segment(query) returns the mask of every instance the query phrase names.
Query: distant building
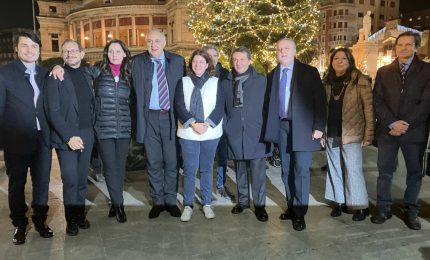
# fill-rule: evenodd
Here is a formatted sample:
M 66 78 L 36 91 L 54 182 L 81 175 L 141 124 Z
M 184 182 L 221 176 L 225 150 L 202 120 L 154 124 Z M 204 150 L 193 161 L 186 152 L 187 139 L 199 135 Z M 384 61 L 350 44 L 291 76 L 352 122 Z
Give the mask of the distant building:
M 392 62 L 396 57 L 394 46 L 395 40 L 398 35 L 406 31 L 412 31 L 417 33 L 422 37 L 421 46 L 417 46 L 417 54 L 421 59 L 429 57 L 429 30 L 421 31 L 401 25 L 399 18 L 391 21 L 386 21 L 386 26 L 370 36 L 365 41 L 364 37 L 360 37 L 360 40 L 352 46 L 352 52 L 355 58 L 357 67 L 365 73 L 373 78 L 376 76 L 376 72 L 379 67 L 386 65 Z
M 320 43 L 319 52 L 320 69 L 324 66 L 328 57 L 330 50 L 341 46 L 346 47 L 351 47 L 358 39 L 359 28 L 363 28 L 363 16 L 364 18 L 369 10 L 372 20 L 370 26 L 370 33 L 374 33 L 385 26 L 385 21 L 399 18 L 399 0 L 320 0 L 320 15 L 321 19 L 320 26 L 320 31 L 318 41 Z
M 102 56 L 102 50 L 106 43 L 113 39 L 120 39 L 127 44 L 133 54 L 139 53 L 146 49 L 145 37 L 149 30 L 156 28 L 166 33 L 167 37 L 167 44 L 166 48 L 172 51 L 185 54 L 190 52 L 197 47 L 193 35 L 187 28 L 185 22 L 187 18 L 186 9 L 186 0 L 79 0 L 59 1 L 39 0 L 38 3 L 40 12 L 37 18 L 40 25 L 40 33 L 42 41 L 42 60 L 60 56 L 61 43 L 68 38 L 78 40 L 86 50 L 86 59 L 90 62 L 100 60 Z

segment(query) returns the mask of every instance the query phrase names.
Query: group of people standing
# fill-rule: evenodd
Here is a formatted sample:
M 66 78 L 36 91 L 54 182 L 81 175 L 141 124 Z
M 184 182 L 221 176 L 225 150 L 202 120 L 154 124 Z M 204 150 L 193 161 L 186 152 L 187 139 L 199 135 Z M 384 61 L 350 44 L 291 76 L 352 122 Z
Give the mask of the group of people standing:
M 256 217 L 259 221 L 267 221 L 269 217 L 266 211 L 266 158 L 271 155 L 274 143 L 279 148 L 288 209 L 279 216 L 281 220 L 291 219 L 294 230 L 301 231 L 306 228 L 305 216 L 308 209 L 310 189 L 310 170 L 313 152 L 326 147 L 328 166 L 325 197 L 333 202 L 332 217 L 339 216 L 348 209 L 354 210 L 353 221 L 362 221 L 369 215 L 367 191 L 362 166 L 362 147 L 372 144 L 375 135 L 378 142 L 378 160 L 377 211 L 370 220 L 378 225 L 391 217 L 390 181 L 396 168 L 397 149 L 401 148 L 406 160 L 407 186 L 404 199 L 406 216 L 405 223 L 410 229 L 420 229 L 418 198 L 421 182 L 422 156 L 427 142 L 430 107 L 430 65 L 419 60 L 415 54 L 420 39 L 418 35 L 408 32 L 398 35 L 395 46 L 398 58 L 378 71 L 373 91 L 371 80 L 357 69 L 351 52 L 346 47 L 333 50 L 327 72 L 321 81 L 318 70 L 296 59 L 296 45 L 293 39 L 280 39 L 276 44 L 277 66 L 266 76 L 256 71 L 252 64 L 252 53 L 245 47 L 238 47 L 231 52 L 231 71 L 224 69 L 218 61 L 218 49 L 212 45 L 193 51 L 187 66 L 183 57 L 165 50 L 167 37 L 159 30 L 151 30 L 147 35 L 147 51 L 132 57 L 126 45 L 121 40 L 112 40 L 104 48 L 102 62 L 89 67 L 81 66 L 85 53 L 78 41 L 66 40 L 62 46 L 63 66 L 56 66 L 50 73 L 36 64 L 40 53 L 40 40 L 36 34 L 29 32 L 18 33 L 15 42 L 18 59 L 0 69 L 0 145 L 3 145 L 9 183 L 9 201 L 12 223 L 16 228 L 13 238 L 13 244 L 25 244 L 28 223 L 24 189 L 28 168 L 32 177 L 33 187 L 32 218 L 36 230 L 43 238 L 53 237 L 53 232 L 46 223 L 51 159 L 51 149 L 55 147 L 60 165 L 67 234 L 73 236 L 90 226 L 85 209 L 88 171 L 93 144 L 97 144 L 111 201 L 109 216 L 122 223 L 127 220 L 124 208 L 123 189 L 128 146 L 132 137 L 144 144 L 152 205 L 148 218 L 157 218 L 163 210 L 185 222 L 190 221 L 194 211 L 197 172 L 200 180 L 202 214 L 208 219 L 216 217 L 211 205 L 213 182 L 213 165 L 216 153 L 221 154 L 217 187 L 222 192 L 225 181 L 225 153 L 234 162 L 238 197 L 231 213 L 238 214 L 250 207 L 251 193 Z M 177 205 L 178 161 L 183 169 L 183 211 Z

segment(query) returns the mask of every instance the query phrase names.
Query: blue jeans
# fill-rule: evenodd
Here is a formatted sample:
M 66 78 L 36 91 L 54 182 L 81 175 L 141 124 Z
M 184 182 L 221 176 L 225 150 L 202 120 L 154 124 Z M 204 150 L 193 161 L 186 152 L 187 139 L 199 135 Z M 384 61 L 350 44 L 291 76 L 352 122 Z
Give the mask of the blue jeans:
M 216 139 L 203 141 L 196 141 L 183 139 L 179 139 L 183 161 L 184 168 L 183 181 L 184 206 L 192 206 L 194 201 L 196 187 L 195 186 L 197 169 L 199 169 L 200 175 L 201 205 L 210 205 L 211 201 L 213 177 L 212 173 L 213 163 L 217 146 L 220 138 Z
M 219 189 L 223 188 L 226 181 L 227 164 L 228 156 L 227 139 L 225 135 L 223 135 L 220 140 L 217 149 L 217 189 Z

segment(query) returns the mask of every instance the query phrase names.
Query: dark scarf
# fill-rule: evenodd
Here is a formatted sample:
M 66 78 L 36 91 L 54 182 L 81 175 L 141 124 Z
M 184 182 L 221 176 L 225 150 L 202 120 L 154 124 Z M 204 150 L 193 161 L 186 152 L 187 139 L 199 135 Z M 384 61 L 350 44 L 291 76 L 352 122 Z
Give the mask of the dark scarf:
M 234 72 L 233 71 L 234 79 L 233 83 L 234 85 L 234 107 L 243 107 L 243 91 L 244 93 L 243 87 L 243 83 L 249 78 L 251 69 L 251 66 L 250 66 L 247 71 L 242 74 L 235 75 L 237 74 Z
M 202 97 L 201 93 L 201 89 L 206 82 L 210 77 L 208 73 L 206 72 L 200 77 L 196 76 L 195 74 L 191 74 L 190 77 L 194 85 L 194 88 L 191 96 L 190 105 L 190 111 L 189 111 L 193 116 L 197 122 L 205 122 L 204 113 Z

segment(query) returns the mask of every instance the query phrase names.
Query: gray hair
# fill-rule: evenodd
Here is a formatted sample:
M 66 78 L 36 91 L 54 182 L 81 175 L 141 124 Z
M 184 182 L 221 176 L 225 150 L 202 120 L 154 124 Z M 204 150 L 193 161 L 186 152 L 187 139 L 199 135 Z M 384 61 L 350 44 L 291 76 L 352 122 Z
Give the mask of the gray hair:
M 206 45 L 201 48 L 205 51 L 210 50 L 210 49 L 216 51 L 219 55 L 219 51 L 218 49 L 215 45 L 209 44 Z
M 166 34 L 159 29 L 155 28 L 153 29 L 152 29 L 146 34 L 148 35 L 152 33 L 159 33 L 161 35 L 165 42 L 166 40 L 167 42 Z

